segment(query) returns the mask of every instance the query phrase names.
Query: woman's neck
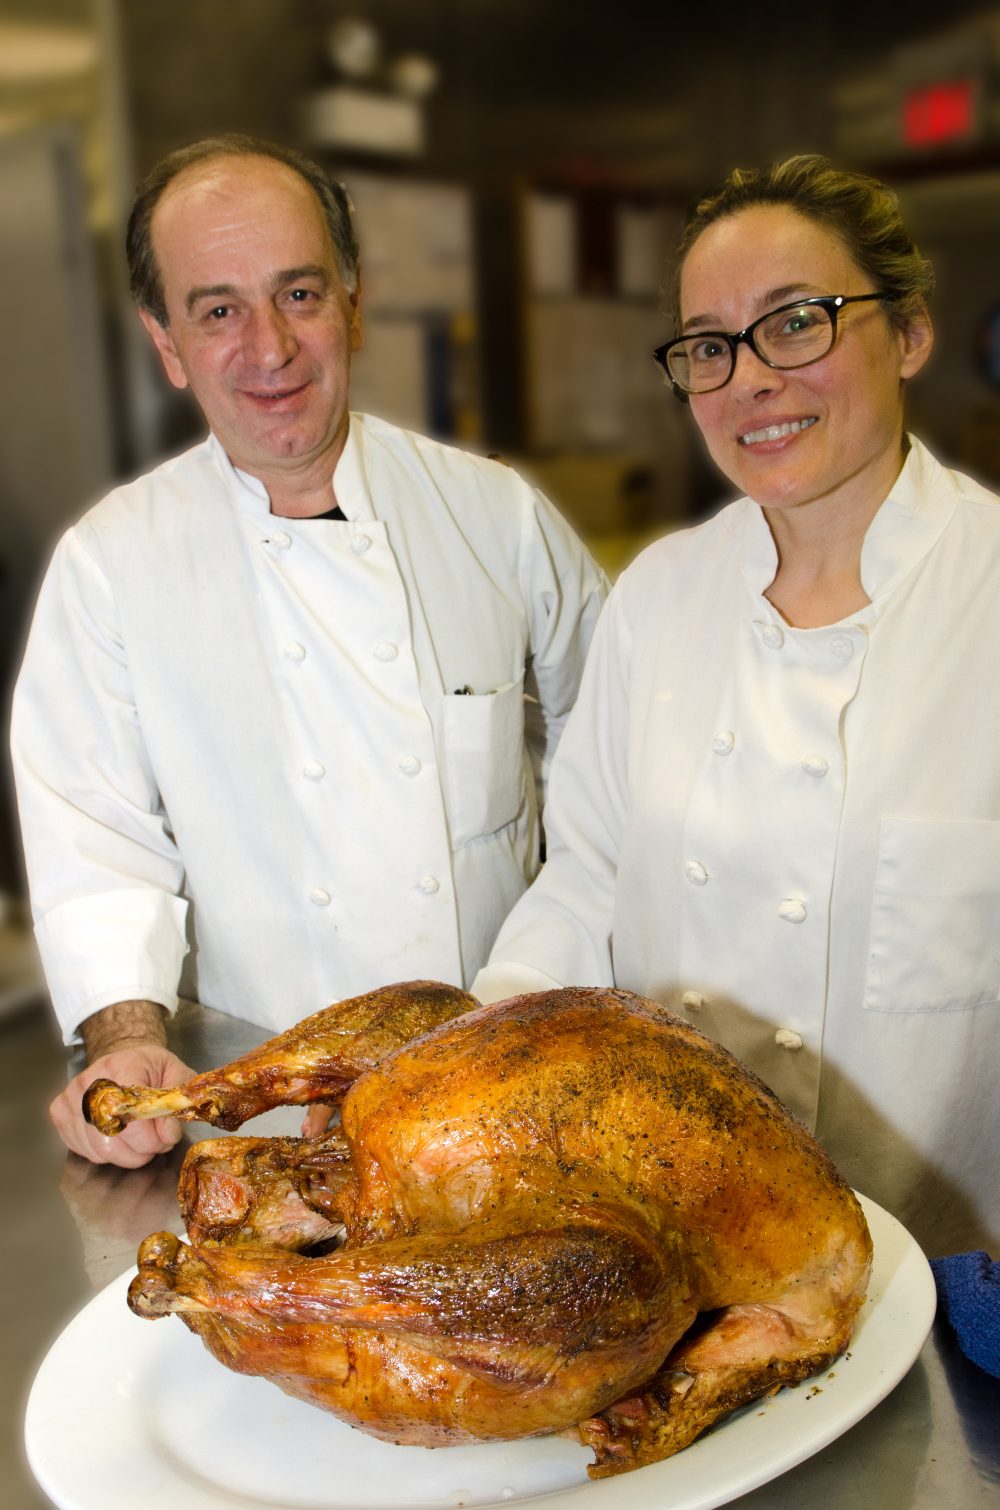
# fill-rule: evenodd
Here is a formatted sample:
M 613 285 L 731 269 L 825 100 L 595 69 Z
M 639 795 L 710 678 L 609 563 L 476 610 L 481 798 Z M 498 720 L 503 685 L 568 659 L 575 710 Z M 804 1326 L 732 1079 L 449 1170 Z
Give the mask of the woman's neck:
M 792 627 L 809 628 L 835 623 L 868 605 L 870 600 L 861 580 L 862 552 L 867 531 L 902 468 L 902 451 L 897 465 L 876 488 L 846 489 L 837 495 L 786 508 L 763 508 L 778 554 L 778 568 L 765 596 Z

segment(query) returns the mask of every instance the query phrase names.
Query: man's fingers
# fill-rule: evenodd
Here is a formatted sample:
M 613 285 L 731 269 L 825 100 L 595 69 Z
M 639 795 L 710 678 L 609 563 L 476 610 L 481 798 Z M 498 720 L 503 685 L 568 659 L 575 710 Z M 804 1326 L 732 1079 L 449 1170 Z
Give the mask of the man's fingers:
M 73 1097 L 68 1087 L 50 1106 L 50 1116 L 68 1150 L 96 1164 L 110 1164 L 124 1168 L 137 1168 L 147 1163 L 161 1149 L 150 1147 L 137 1147 L 124 1136 L 120 1138 L 105 1137 L 84 1122 L 81 1115 L 72 1108 Z
M 105 1056 L 79 1073 L 50 1105 L 50 1117 L 67 1148 L 92 1162 L 126 1168 L 138 1168 L 174 1147 L 183 1135 L 180 1125 L 172 1119 L 162 1118 L 131 1123 L 117 1137 L 106 1137 L 87 1124 L 83 1116 L 82 1101 L 85 1092 L 94 1080 L 103 1076 L 121 1079 L 122 1083 L 155 1085 L 181 1083 L 192 1074 L 181 1061 L 161 1047 L 152 1046 Z

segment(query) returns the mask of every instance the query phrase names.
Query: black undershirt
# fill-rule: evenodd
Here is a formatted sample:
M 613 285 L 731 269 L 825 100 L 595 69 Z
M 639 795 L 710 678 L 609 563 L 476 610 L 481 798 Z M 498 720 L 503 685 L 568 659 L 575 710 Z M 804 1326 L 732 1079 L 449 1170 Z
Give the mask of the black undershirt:
M 323 513 L 313 516 L 299 516 L 306 519 L 329 520 L 348 522 L 340 507 L 335 505 L 334 507 Z

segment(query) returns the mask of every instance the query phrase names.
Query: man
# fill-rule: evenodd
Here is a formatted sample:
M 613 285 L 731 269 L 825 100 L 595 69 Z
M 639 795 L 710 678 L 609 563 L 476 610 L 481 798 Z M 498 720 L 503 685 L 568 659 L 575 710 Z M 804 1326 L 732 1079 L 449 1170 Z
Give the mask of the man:
M 350 360 L 361 344 L 357 250 L 344 191 L 299 154 L 243 137 L 223 137 L 174 152 L 145 180 L 130 219 L 127 244 L 133 295 L 172 384 L 190 388 L 211 429 L 208 440 L 108 496 L 60 541 L 42 590 L 13 707 L 13 754 L 36 932 L 50 991 L 67 1043 L 82 1037 L 89 1065 L 54 1103 L 51 1114 L 68 1147 L 98 1162 L 140 1165 L 176 1140 L 176 1127 L 140 1123 L 116 1140 L 102 1139 L 81 1121 L 80 1093 L 99 1074 L 131 1083 L 174 1084 L 189 1072 L 167 1048 L 163 1021 L 183 994 L 277 1031 L 329 1001 L 405 977 L 471 981 L 503 918 L 538 868 L 539 822 L 525 727 L 525 692 L 543 772 L 575 696 L 585 651 L 606 588 L 601 574 L 551 506 L 512 471 L 347 410 Z

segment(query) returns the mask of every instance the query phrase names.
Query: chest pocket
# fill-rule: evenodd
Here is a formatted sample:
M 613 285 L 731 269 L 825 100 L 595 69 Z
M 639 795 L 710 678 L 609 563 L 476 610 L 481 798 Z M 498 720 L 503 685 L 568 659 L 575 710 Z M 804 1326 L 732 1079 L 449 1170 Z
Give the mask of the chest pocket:
M 524 722 L 523 680 L 488 694 L 455 694 L 444 698 L 443 706 L 449 812 L 453 846 L 457 848 L 475 837 L 495 832 L 516 818 L 525 798 Z
M 893 1012 L 958 1009 L 1000 1000 L 1000 821 L 946 821 L 885 819 L 881 820 L 864 1003 L 866 1010 Z

